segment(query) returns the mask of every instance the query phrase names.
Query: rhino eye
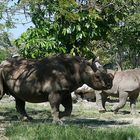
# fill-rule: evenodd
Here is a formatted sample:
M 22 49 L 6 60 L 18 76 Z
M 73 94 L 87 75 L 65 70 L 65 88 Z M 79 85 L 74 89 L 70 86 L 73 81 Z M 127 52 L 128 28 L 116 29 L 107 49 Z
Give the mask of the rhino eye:
M 100 76 L 98 75 L 95 76 L 97 77 L 95 78 L 100 79 Z

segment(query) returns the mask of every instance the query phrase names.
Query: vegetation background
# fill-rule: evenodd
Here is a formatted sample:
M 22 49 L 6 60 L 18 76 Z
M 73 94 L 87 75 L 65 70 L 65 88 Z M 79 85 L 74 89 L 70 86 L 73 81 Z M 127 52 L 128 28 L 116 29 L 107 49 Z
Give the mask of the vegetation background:
M 72 55 L 79 55 L 91 59 L 94 55 L 99 56 L 103 64 L 108 63 L 113 67 L 117 63 L 122 69 L 135 68 L 140 66 L 140 0 L 0 0 L 0 61 L 12 56 L 13 54 L 18 53 L 26 58 L 33 58 L 33 59 L 46 57 L 54 54 L 69 53 Z M 44 140 L 49 139 L 53 140 L 74 139 L 82 140 L 87 139 L 122 140 L 139 140 L 139 114 L 136 116 L 131 116 L 128 110 L 124 108 L 123 115 L 115 115 L 111 112 L 103 114 L 99 114 L 96 109 L 86 108 L 80 104 L 82 108 L 76 107 L 73 112 L 73 115 L 67 123 L 63 126 L 54 125 L 50 123 L 48 107 L 39 107 L 36 105 L 28 105 L 29 113 L 35 117 L 35 121 L 31 123 L 27 122 L 18 122 L 14 110 L 14 103 L 10 101 L 6 102 L 0 102 L 0 123 L 1 127 L 0 132 L 0 139 L 5 139 L 22 140 L 26 139 L 33 140 Z M 21 36 L 15 39 L 10 31 L 10 29 L 16 28 L 16 24 L 20 22 L 20 15 L 30 19 L 33 26 L 28 28 Z M 115 127 L 120 123 L 119 128 Z M 125 118 L 122 123 L 120 121 Z M 24 25 L 27 23 L 20 23 Z M 132 124 L 129 122 L 136 122 Z M 113 127 L 109 128 L 111 124 Z
M 6 54 L 8 49 L 10 49 L 10 54 L 14 52 L 12 47 L 15 47 L 18 52 L 25 57 L 30 58 L 41 58 L 49 55 L 61 53 L 69 53 L 73 55 L 78 55 L 86 57 L 91 58 L 95 55 L 99 56 L 103 63 L 110 63 L 114 64 L 118 63 L 122 69 L 139 67 L 140 63 L 140 4 L 139 0 L 67 0 L 33 0 L 0 0 L 0 45 L 6 49 Z M 30 18 L 31 22 L 34 26 L 28 28 L 20 37 L 15 40 L 9 32 L 11 28 L 16 28 L 16 23 L 19 23 L 20 19 L 19 20 L 20 15 L 25 16 L 26 19 Z

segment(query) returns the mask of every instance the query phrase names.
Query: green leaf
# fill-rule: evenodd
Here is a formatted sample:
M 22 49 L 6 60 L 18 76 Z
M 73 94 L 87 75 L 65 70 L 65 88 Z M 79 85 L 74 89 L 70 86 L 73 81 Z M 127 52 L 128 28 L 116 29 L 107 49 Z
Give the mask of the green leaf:
M 67 32 L 67 29 L 65 27 L 62 32 L 65 36 Z
M 80 25 L 76 25 L 76 29 L 77 31 L 81 31 L 81 26 Z
M 70 27 L 66 29 L 67 33 L 67 34 L 71 34 L 71 28 Z
M 86 23 L 85 26 L 87 29 L 91 26 L 90 25 L 89 23 Z
M 76 40 L 82 39 L 83 36 L 82 33 L 78 33 L 76 36 Z

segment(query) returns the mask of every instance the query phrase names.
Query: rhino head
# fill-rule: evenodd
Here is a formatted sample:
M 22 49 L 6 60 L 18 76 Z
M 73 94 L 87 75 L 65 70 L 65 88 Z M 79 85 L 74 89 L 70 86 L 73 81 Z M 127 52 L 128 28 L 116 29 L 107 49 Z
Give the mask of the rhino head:
M 113 81 L 114 76 L 110 73 L 107 73 L 107 70 L 101 65 L 99 61 L 96 61 L 99 59 L 95 59 L 91 61 L 86 61 L 85 64 L 86 62 L 86 66 L 83 62 L 83 70 L 81 72 L 82 78 L 85 83 L 92 88 L 96 90 L 101 90 L 110 89 L 112 87 Z

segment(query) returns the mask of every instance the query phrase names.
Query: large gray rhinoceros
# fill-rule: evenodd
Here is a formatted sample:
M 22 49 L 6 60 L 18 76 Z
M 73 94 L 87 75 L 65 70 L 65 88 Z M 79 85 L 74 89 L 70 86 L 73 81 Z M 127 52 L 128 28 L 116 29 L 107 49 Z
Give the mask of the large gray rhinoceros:
M 101 66 L 98 62 L 94 61 L 91 63 L 82 58 L 77 56 L 73 57 L 68 55 L 60 55 L 58 56 L 54 56 L 49 58 L 45 58 L 41 60 L 30 60 L 18 58 L 14 58 L 7 60 L 1 65 L 0 72 L 0 96 L 3 97 L 4 93 L 9 94 L 15 97 L 17 111 L 24 117 L 22 118 L 30 119 L 25 110 L 25 102 L 37 103 L 49 101 L 52 110 L 53 122 L 61 122 L 60 118 L 64 116 L 70 115 L 72 110 L 72 101 L 70 93 L 85 83 L 89 86 L 97 90 L 109 89 L 112 85 L 112 75 L 105 73 Z M 62 104 L 65 108 L 64 112 L 59 112 L 59 105 Z
M 99 112 L 104 112 L 106 110 L 105 107 L 105 103 L 108 96 L 120 97 L 119 98 L 119 103 L 114 105 L 112 108 L 112 111 L 116 112 L 114 113 L 118 112 L 118 110 L 124 107 L 126 103 L 128 97 L 129 97 L 131 110 L 131 114 L 135 114 L 136 112 L 135 107 L 136 101 L 138 97 L 140 90 L 140 69 L 129 69 L 131 70 L 119 71 L 115 72 L 114 79 L 113 80 L 113 84 L 112 88 L 108 90 L 98 91 L 95 92 L 96 98 L 96 102 L 99 109 Z M 110 72 L 114 73 L 112 70 L 108 72 Z

